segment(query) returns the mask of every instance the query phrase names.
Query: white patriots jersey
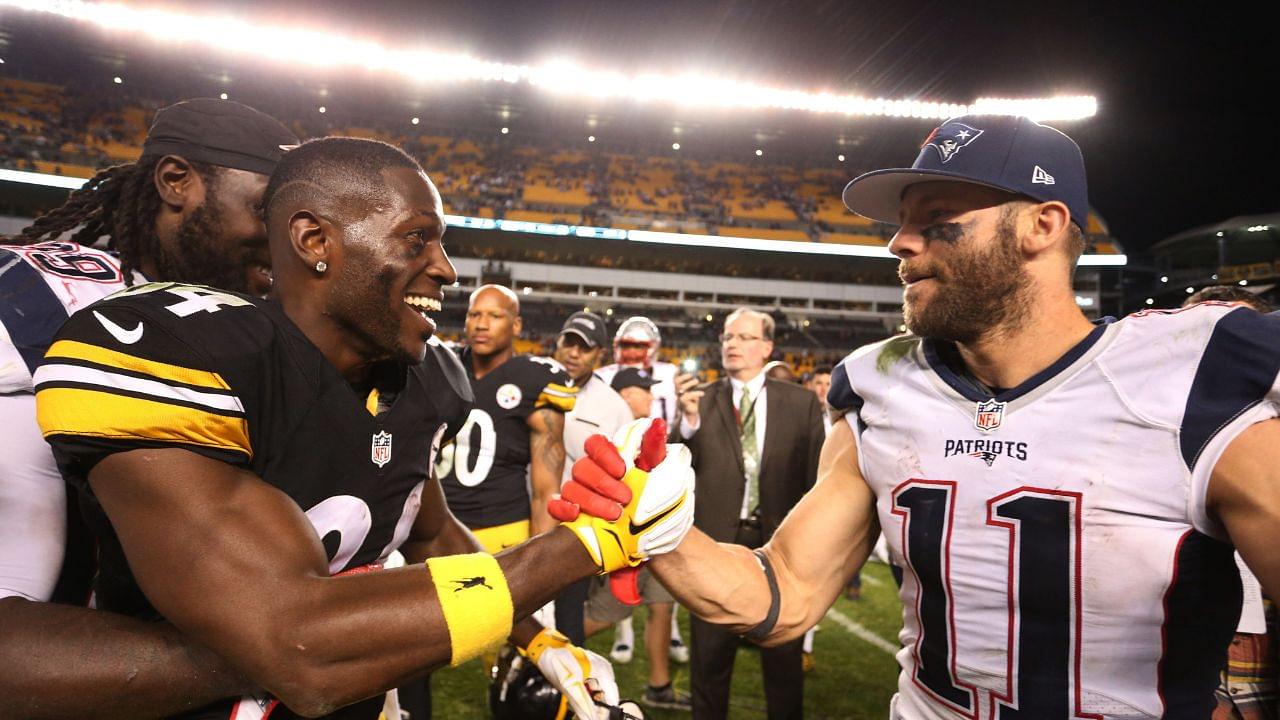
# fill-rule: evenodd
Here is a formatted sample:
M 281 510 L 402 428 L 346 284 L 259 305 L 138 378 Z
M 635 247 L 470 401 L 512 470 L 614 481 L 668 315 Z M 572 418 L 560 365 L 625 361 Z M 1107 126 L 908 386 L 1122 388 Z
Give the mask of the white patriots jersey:
M 53 241 L 27 246 L 0 246 L 0 393 L 32 392 L 32 374 L 42 359 L 55 333 L 69 316 L 102 298 L 124 288 L 125 284 L 119 261 L 109 253 L 70 242 Z M 145 279 L 135 273 L 135 284 L 145 283 Z
M 1209 477 L 1223 450 L 1245 427 L 1280 414 L 1280 317 L 1212 302 L 1180 311 L 1147 311 L 1099 327 L 1057 362 L 1020 386 L 992 396 L 961 371 L 952 346 L 904 335 L 856 350 L 833 372 L 830 405 L 844 412 L 857 440 L 861 473 L 875 493 L 877 510 L 893 563 L 904 569 L 902 647 L 897 656 L 902 668 L 893 716 L 908 719 L 1074 720 L 1078 718 L 1207 718 L 1214 706 L 1213 691 L 1240 613 L 1240 585 L 1227 535 L 1204 507 Z
M 41 436 L 36 419 L 32 377 L 58 329 L 70 315 L 125 286 L 118 260 L 108 253 L 69 242 L 56 241 L 27 246 L 0 245 L 0 424 L 9 429 L 0 443 L 0 597 L 17 596 L 43 601 L 54 597 L 66 546 L 67 501 L 65 487 L 49 446 Z M 83 598 L 67 597 L 59 599 L 82 602 Z
M 653 395 L 653 402 L 650 417 L 662 417 L 667 423 L 669 427 L 673 426 L 678 408 L 675 378 L 679 371 L 678 367 L 672 363 L 657 361 L 647 370 L 658 382 L 650 388 Z M 607 383 L 611 384 L 614 377 L 622 365 L 615 363 L 597 369 L 596 374 Z

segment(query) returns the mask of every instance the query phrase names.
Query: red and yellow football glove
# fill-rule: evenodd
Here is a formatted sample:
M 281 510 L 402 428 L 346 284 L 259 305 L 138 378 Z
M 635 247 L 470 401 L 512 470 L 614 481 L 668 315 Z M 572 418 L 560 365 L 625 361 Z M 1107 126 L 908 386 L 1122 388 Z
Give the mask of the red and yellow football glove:
M 549 513 L 575 532 L 602 573 L 637 566 L 649 557 L 674 550 L 692 526 L 694 507 L 694 477 L 689 450 L 682 445 L 665 445 L 666 425 L 661 419 L 641 419 L 621 428 L 611 442 L 601 435 L 592 436 L 585 444 L 585 455 L 573 466 L 573 479 L 565 484 L 559 497 L 549 502 Z

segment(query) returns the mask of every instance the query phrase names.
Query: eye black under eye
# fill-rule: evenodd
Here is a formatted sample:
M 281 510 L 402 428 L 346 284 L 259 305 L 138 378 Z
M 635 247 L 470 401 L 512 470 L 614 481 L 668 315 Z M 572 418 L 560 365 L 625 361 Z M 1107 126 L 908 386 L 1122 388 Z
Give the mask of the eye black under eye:
M 964 229 L 962 225 L 958 223 L 937 223 L 924 228 L 921 233 L 922 237 L 931 242 L 936 241 L 943 242 L 949 244 L 954 244 L 960 240 L 964 235 Z

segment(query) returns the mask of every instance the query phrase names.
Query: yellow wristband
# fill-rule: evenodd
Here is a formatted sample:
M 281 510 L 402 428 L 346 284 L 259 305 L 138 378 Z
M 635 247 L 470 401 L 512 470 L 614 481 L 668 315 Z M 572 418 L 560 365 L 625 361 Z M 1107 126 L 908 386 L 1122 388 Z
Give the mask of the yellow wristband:
M 451 665 L 456 666 L 480 655 L 486 650 L 503 642 L 511 633 L 514 609 L 506 578 L 494 557 L 486 553 L 478 553 L 431 558 L 426 561 L 450 636 L 452 654 Z

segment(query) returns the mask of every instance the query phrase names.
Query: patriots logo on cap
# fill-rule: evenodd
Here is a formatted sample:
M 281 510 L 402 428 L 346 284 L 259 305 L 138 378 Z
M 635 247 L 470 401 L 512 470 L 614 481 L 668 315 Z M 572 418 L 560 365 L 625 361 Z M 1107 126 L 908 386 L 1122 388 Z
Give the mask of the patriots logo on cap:
M 943 163 L 947 163 L 963 148 L 971 143 L 984 133 L 984 130 L 977 129 L 962 123 L 955 122 L 945 124 L 935 129 L 925 141 L 924 146 L 934 147 L 938 152 Z

